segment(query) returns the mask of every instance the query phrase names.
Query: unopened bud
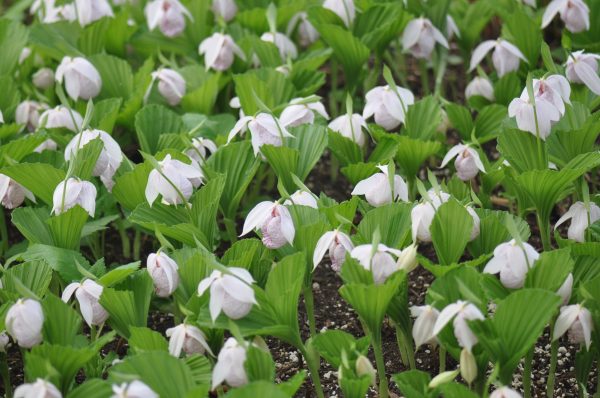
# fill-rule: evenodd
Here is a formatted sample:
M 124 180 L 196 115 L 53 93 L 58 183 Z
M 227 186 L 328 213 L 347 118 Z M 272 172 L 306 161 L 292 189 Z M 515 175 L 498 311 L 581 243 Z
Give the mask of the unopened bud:
M 467 348 L 463 348 L 461 352 L 460 359 L 460 371 L 461 375 L 466 382 L 470 385 L 476 378 L 478 373 L 477 364 L 474 356 Z

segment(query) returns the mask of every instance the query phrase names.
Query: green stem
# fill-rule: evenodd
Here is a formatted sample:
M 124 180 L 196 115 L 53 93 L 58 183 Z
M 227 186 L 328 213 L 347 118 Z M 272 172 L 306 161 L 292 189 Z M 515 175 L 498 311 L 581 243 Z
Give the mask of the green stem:
M 426 95 L 430 93 L 429 81 L 429 77 L 427 68 L 426 61 L 422 60 L 419 61 L 420 75 L 423 95 Z
M 4 386 L 5 386 L 5 398 L 12 398 L 13 394 L 12 389 L 12 385 L 11 383 L 9 370 L 8 366 L 6 353 L 0 353 L 0 371 Z
M 544 252 L 551 250 L 550 229 L 549 223 L 546 217 L 542 218 L 540 215 L 539 210 L 536 216 L 541 238 Z
M 140 259 L 141 245 L 141 233 L 140 231 L 136 229 L 135 231 L 133 247 L 133 259 L 136 261 Z
M 230 219 L 225 217 L 223 220 L 224 226 L 225 224 L 226 231 L 232 244 L 236 242 L 237 241 L 237 237 L 236 226 L 234 221 Z
M 125 258 L 130 258 L 131 256 L 131 245 L 130 240 L 127 234 L 126 228 L 124 226 L 124 221 L 120 219 L 117 223 L 117 225 L 122 245 L 122 253 Z
M 437 54 L 437 58 L 435 76 L 436 76 L 435 81 L 435 89 L 434 93 L 436 97 L 440 96 L 442 93 L 442 84 L 444 77 L 447 65 L 447 52 L 440 50 Z
M 6 220 L 3 207 L 0 210 L 0 237 L 1 241 L 0 250 L 0 256 L 4 255 L 8 249 L 8 232 L 6 224 Z
M 555 376 L 556 368 L 557 364 L 558 344 L 558 340 L 554 340 L 551 344 L 551 359 L 549 372 L 547 384 L 547 397 L 552 397 L 554 392 Z M 550 329 L 553 330 L 553 327 Z
M 312 288 L 309 284 L 309 286 L 304 286 L 303 291 L 305 307 L 309 323 L 310 336 L 312 337 L 316 336 L 316 321 L 314 313 L 314 298 Z
M 337 100 L 338 75 L 338 64 L 336 60 L 332 58 L 330 68 L 331 66 L 331 92 L 329 98 L 329 106 L 331 114 L 334 117 L 338 115 Z
M 445 371 L 446 369 L 446 349 L 440 346 L 439 349 L 439 369 L 438 373 L 441 373 Z
M 396 338 L 400 355 L 401 357 L 401 361 L 404 366 L 407 367 L 409 366 L 409 361 L 407 353 L 404 344 L 403 338 L 403 334 L 399 327 L 397 325 L 396 328 Z
M 309 370 L 311 374 L 311 378 L 318 398 L 324 398 L 324 395 L 319 374 L 320 364 L 320 359 L 318 355 L 314 351 L 309 353 L 305 345 L 300 345 L 299 349 L 302 355 L 305 359 L 307 363 Z
M 381 331 L 379 330 L 371 334 L 372 342 L 373 346 L 379 380 L 379 398 L 388 398 L 388 385 L 386 373 L 385 368 L 385 364 L 382 350 Z
M 401 355 L 403 364 L 407 367 L 410 367 L 411 370 L 415 370 L 416 368 L 413 345 L 410 339 L 402 330 L 397 324 L 396 326 L 396 335 L 400 353 Z
M 534 352 L 534 347 L 532 347 L 527 354 L 525 358 L 525 364 L 522 381 L 523 379 L 524 398 L 531 398 L 531 385 L 532 367 Z

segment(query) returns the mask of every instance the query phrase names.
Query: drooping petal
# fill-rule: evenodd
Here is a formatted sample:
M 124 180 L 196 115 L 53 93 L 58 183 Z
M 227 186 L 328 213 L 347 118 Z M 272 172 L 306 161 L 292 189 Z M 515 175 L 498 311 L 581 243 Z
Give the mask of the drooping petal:
M 484 59 L 486 55 L 490 50 L 496 46 L 496 42 L 492 40 L 487 40 L 478 45 L 473 52 L 470 63 L 469 71 L 474 70 L 477 65 Z
M 336 231 L 328 231 L 321 236 L 318 241 L 315 248 L 313 256 L 313 270 L 318 265 L 323 258 L 336 236 Z
M 274 202 L 264 201 L 256 205 L 248 214 L 244 223 L 242 234 L 239 236 L 243 236 L 247 234 L 251 231 L 262 225 L 274 207 Z
M 556 340 L 566 333 L 567 331 L 575 321 L 580 311 L 579 305 L 571 305 L 562 308 L 560 313 L 556 321 L 553 332 L 552 339 L 553 341 Z
M 461 152 L 466 148 L 466 146 L 462 144 L 458 144 L 451 148 L 447 153 L 443 159 L 442 163 L 440 167 L 442 168 L 444 167 L 454 158 Z
M 433 329 L 433 334 L 438 335 L 444 328 L 461 310 L 463 306 L 463 302 L 458 302 L 449 305 L 444 308 L 441 312 L 437 319 Z
M 586 63 L 581 61 L 579 61 L 574 63 L 574 69 L 577 75 L 592 92 L 597 95 L 600 95 L 600 78 L 594 69 Z

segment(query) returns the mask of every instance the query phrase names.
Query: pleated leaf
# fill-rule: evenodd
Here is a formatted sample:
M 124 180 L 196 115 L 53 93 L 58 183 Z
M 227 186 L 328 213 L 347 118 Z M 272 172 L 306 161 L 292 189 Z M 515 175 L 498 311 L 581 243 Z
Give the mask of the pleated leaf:
M 330 130 L 328 130 L 328 146 L 329 148 L 342 165 L 348 165 L 363 161 L 363 154 L 360 146 L 350 139 L 345 137 L 338 133 Z
M 24 252 L 19 255 L 25 261 L 45 261 L 52 269 L 58 273 L 63 281 L 67 283 L 80 280 L 82 276 L 76 265 L 78 264 L 85 269 L 89 269 L 89 262 L 82 256 L 80 252 L 43 244 L 33 244 Z
M 47 204 L 53 206 L 52 197 L 56 187 L 65 177 L 65 172 L 48 164 L 42 163 L 22 163 L 0 169 L 0 172 L 10 177 L 33 193 L 35 197 L 40 199 Z
M 110 383 L 104 380 L 98 379 L 90 379 L 69 392 L 68 398 L 104 398 L 112 394 L 112 387 Z
M 122 175 L 115 178 L 115 185 L 113 188 L 112 193 L 117 202 L 130 211 L 134 209 L 140 204 L 146 202 L 145 191 L 149 174 L 153 167 L 148 163 L 146 162 L 136 165 L 132 171 L 127 172 Z
M 44 341 L 50 344 L 55 344 L 65 346 L 75 346 L 76 338 L 81 329 L 82 319 L 80 315 L 68 304 L 64 303 L 61 299 L 49 293 L 42 302 L 42 305 L 45 316 L 43 327 Z M 74 295 L 71 300 L 75 300 Z
M 155 351 L 168 352 L 168 342 L 160 333 L 145 327 L 135 327 L 133 326 L 129 328 L 131 334 L 128 340 L 128 344 L 135 354 L 151 351 Z
M 169 109 L 159 105 L 147 105 L 138 112 L 135 117 L 135 128 L 139 144 L 142 151 L 151 154 L 155 154 L 160 150 L 159 141 L 161 135 L 171 133 L 181 133 L 184 129 L 183 123 L 180 116 Z
M 485 254 L 492 253 L 496 246 L 511 239 L 510 233 L 506 227 L 506 221 L 508 217 L 512 218 L 518 229 L 522 240 L 527 241 L 530 235 L 529 225 L 522 219 L 506 212 L 483 209 L 475 209 L 480 218 L 480 233 L 475 239 L 468 244 L 468 249 L 473 257 L 478 257 Z
M 498 138 L 498 149 L 514 169 L 520 172 L 532 170 L 546 170 L 549 166 L 543 162 L 538 155 L 538 146 L 536 137 L 530 133 L 514 129 L 510 129 L 503 132 Z
M 87 58 L 97 69 L 102 79 L 102 87 L 98 99 L 113 98 L 121 98 L 126 99 L 130 97 L 134 89 L 133 75 L 130 64 L 123 59 L 107 54 L 96 54 Z
M 441 205 L 436 212 L 430 227 L 431 236 L 436 253 L 440 264 L 444 265 L 448 265 L 458 261 L 462 255 L 469 240 L 473 225 L 473 220 L 465 208 L 455 200 L 452 199 Z
M 49 265 L 43 261 L 36 261 L 23 263 L 9 268 L 5 270 L 2 276 L 2 285 L 4 291 L 12 293 L 17 296 L 20 296 L 20 291 L 18 285 L 22 284 L 24 286 L 38 297 L 42 297 L 46 294 L 52 278 L 52 270 Z
M 391 247 L 401 247 L 410 236 L 411 224 L 410 214 L 412 205 L 405 203 L 394 203 L 375 208 L 367 212 L 358 226 L 358 233 L 355 238 L 357 244 L 364 244 L 371 243 L 375 232 L 378 229 L 381 235 L 381 243 Z
M 441 144 L 437 141 L 427 141 L 419 139 L 416 139 L 405 136 L 400 136 L 398 139 L 398 147 L 395 159 L 403 173 L 407 177 L 411 177 L 416 176 L 419 170 L 427 159 L 439 152 L 441 148 Z
M 415 139 L 429 140 L 435 133 L 437 128 L 442 121 L 442 115 L 440 106 L 437 100 L 431 96 L 427 96 L 416 102 L 408 108 L 406 116 L 405 129 L 408 137 Z
M 46 221 L 52 235 L 55 246 L 62 248 L 74 250 L 78 251 L 83 228 L 89 216 L 87 212 L 81 207 L 78 205 L 59 215 L 51 217 Z
M 19 207 L 21 208 L 14 209 L 11 214 L 11 221 L 30 243 L 39 243 L 49 245 L 54 245 L 54 241 L 52 233 L 46 221 L 50 216 L 48 208 L 44 207 L 37 208 L 31 207 Z

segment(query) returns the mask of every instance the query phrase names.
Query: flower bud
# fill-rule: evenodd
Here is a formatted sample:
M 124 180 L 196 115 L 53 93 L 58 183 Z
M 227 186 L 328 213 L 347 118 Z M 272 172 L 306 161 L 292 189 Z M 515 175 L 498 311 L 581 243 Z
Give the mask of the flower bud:
M 351 194 L 354 195 L 365 195 L 367 202 L 373 206 L 377 207 L 385 205 L 399 199 L 405 202 L 408 202 L 408 186 L 400 175 L 394 175 L 393 182 L 394 182 L 393 193 L 388 174 L 388 166 L 377 166 L 383 172 L 374 174 L 373 176 L 359 182 L 353 190 Z
M 9 308 L 5 319 L 5 323 L 7 331 L 21 348 L 30 348 L 41 343 L 43 338 L 42 333 L 42 328 L 44 320 L 44 315 L 42 307 L 38 301 L 31 299 L 19 299 L 16 303 Z
M 461 352 L 460 359 L 460 372 L 463 379 L 470 385 L 471 385 L 476 378 L 478 373 L 477 363 L 473 354 L 467 349 L 463 348 Z
M 174 205 L 182 204 L 190 198 L 193 192 L 195 180 L 203 178 L 203 174 L 200 168 L 193 163 L 187 164 L 172 158 L 168 153 L 163 160 L 158 162 L 161 171 L 152 170 L 148 177 L 148 182 L 146 186 L 145 197 L 151 206 L 160 194 L 162 197 L 162 201 L 167 204 Z
M 54 83 L 55 78 L 53 70 L 49 68 L 45 67 L 40 69 L 34 73 L 32 77 L 32 81 L 35 87 L 39 89 L 44 90 L 50 88 Z
M 428 386 L 430 389 L 434 389 L 440 386 L 448 383 L 452 381 L 457 377 L 459 373 L 459 369 L 457 369 L 453 371 L 446 371 L 439 374 L 433 378 L 430 382 Z
M 82 99 L 88 100 L 97 96 L 100 92 L 102 85 L 102 80 L 100 75 L 94 65 L 84 58 L 78 57 L 70 57 L 66 56 L 62 60 L 56 71 L 56 81 L 62 84 L 64 78 L 67 94 L 74 100 Z
M 465 95 L 467 99 L 468 99 L 474 96 L 480 96 L 485 98 L 492 102 L 495 100 L 494 92 L 494 88 L 488 78 L 478 76 L 474 78 L 467 86 L 465 90 Z
M 399 269 L 403 270 L 408 273 L 415 269 L 418 265 L 417 254 L 417 247 L 414 243 L 402 250 L 401 254 L 398 256 L 397 263 Z
M 38 377 L 34 383 L 29 383 L 18 386 L 15 390 L 14 394 L 14 398 L 62 398 L 61 392 L 51 383 Z
M 56 215 L 63 213 L 75 206 L 78 205 L 88 212 L 91 217 L 94 217 L 97 191 L 95 186 L 91 182 L 81 180 L 78 178 L 71 177 L 67 180 L 61 181 L 54 190 L 53 199 L 53 206 L 52 213 Z
M 376 371 L 371 363 L 367 357 L 360 355 L 357 359 L 355 364 L 357 376 L 361 377 L 365 375 L 369 376 L 371 383 L 371 385 L 376 386 Z
M 295 228 L 289 210 L 284 206 L 280 205 L 276 202 L 265 201 L 258 204 L 249 212 L 245 222 L 241 236 L 245 235 L 256 228 L 260 228 L 263 236 L 262 240 L 264 245 L 270 249 L 276 249 L 281 247 L 288 243 L 293 244 L 295 233 Z
M 112 388 L 113 394 L 110 398 L 159 398 L 159 395 L 154 392 L 151 388 L 139 380 L 135 380 L 129 383 L 124 383 L 120 385 L 113 385 Z
M 458 144 L 453 147 L 446 155 L 443 160 L 441 167 L 444 167 L 452 158 L 457 157 L 454 164 L 457 172 L 457 176 L 463 181 L 469 181 L 477 175 L 479 171 L 485 172 L 484 166 L 480 159 L 478 152 L 466 145 Z
M 163 252 L 159 251 L 158 253 L 152 253 L 148 256 L 146 266 L 148 272 L 152 278 L 157 296 L 162 297 L 167 297 L 174 293 L 179 284 L 179 280 L 178 267 L 177 263 Z
M 16 123 L 25 125 L 29 131 L 35 131 L 39 124 L 40 115 L 40 111 L 47 109 L 47 105 L 35 101 L 27 100 L 20 103 L 17 107 L 15 113 L 15 119 Z
M 413 56 L 419 59 L 430 59 L 432 53 L 435 46 L 436 42 L 440 44 L 445 48 L 449 48 L 448 42 L 444 36 L 432 23 L 429 19 L 423 18 L 417 18 L 410 21 L 404 30 L 402 38 L 403 49 L 410 51 Z
M 230 68 L 234 60 L 234 56 L 237 55 L 240 59 L 245 60 L 245 54 L 234 41 L 230 35 L 219 33 L 214 33 L 213 35 L 203 40 L 199 47 L 199 51 L 200 55 L 204 55 L 204 62 L 207 69 L 213 69 L 217 71 L 224 71 Z
M 178 105 L 186 92 L 186 83 L 183 77 L 179 73 L 174 70 L 166 68 L 162 68 L 152 73 L 152 78 L 158 80 L 158 91 L 166 100 L 169 105 L 174 106 Z
M 329 123 L 328 127 L 332 130 L 351 140 L 360 146 L 364 146 L 366 142 L 366 135 L 363 130 L 368 130 L 367 124 L 363 117 L 359 114 L 354 114 L 350 116 L 347 113 L 338 117 Z
M 304 98 L 295 98 L 290 101 L 290 104 L 282 112 L 279 119 L 284 127 L 295 127 L 304 124 L 313 124 L 315 117 L 315 113 L 320 114 L 323 118 L 328 119 L 329 117 L 322 103 L 317 101 L 315 102 L 303 103 Z
M 454 334 L 460 346 L 466 349 L 471 352 L 473 346 L 479 341 L 468 325 L 467 321 L 477 320 L 481 320 L 485 319 L 478 307 L 466 301 L 459 300 L 455 303 L 449 305 L 444 308 L 439 315 L 434 326 L 433 334 L 437 336 L 452 319 L 453 323 Z
M 212 10 L 215 15 L 221 17 L 226 22 L 228 22 L 234 18 L 237 13 L 238 9 L 236 4 L 234 0 L 213 0 L 212 5 Z
M 185 28 L 186 24 L 185 17 L 192 19 L 192 16 L 188 10 L 181 4 L 179 0 L 154 0 L 147 3 L 144 10 L 149 30 L 154 30 L 157 26 L 164 35 L 171 38 L 180 35 Z
M 218 355 L 217 362 L 213 369 L 212 378 L 212 388 L 213 390 L 224 381 L 231 387 L 239 387 L 248 383 L 248 379 L 244 365 L 246 358 L 246 346 L 240 344 L 235 338 L 231 337 L 226 340 L 226 341 Z
M 96 325 L 101 325 L 105 322 L 109 315 L 107 311 L 100 305 L 99 300 L 102 294 L 103 286 L 92 280 L 87 279 L 83 283 L 75 282 L 68 285 L 64 290 L 62 295 L 62 299 L 64 302 L 68 302 L 73 294 L 74 293 L 79 303 L 80 310 L 84 319 L 89 326 Z
M 216 270 L 212 272 L 210 276 L 202 280 L 198 286 L 198 293 L 201 297 L 210 287 L 210 300 L 209 307 L 212 320 L 215 321 L 222 310 L 231 319 L 240 319 L 244 317 L 249 313 L 256 301 L 254 291 L 251 285 L 254 281 L 251 274 L 245 269 L 236 267 L 228 267 L 228 273 L 224 273 Z
M 208 352 L 213 355 L 211 350 L 206 340 L 205 334 L 198 328 L 191 325 L 181 324 L 177 326 L 166 330 L 166 336 L 170 338 L 169 343 L 169 353 L 178 358 L 181 354 L 182 350 L 186 355 L 201 354 Z
M 365 269 L 372 272 L 374 283 L 378 285 L 384 284 L 388 277 L 400 269 L 398 264 L 392 255 L 397 257 L 401 255 L 402 251 L 390 248 L 382 244 L 378 245 L 376 250 L 373 250 L 373 244 L 365 244 L 355 247 L 351 252 L 351 257 L 355 258 Z
M 32 193 L 12 179 L 4 174 L 0 174 L 0 200 L 3 206 L 8 209 L 13 209 L 20 206 L 23 202 L 26 197 L 35 202 L 35 198 Z
M 74 110 L 70 110 L 64 106 L 60 105 L 55 108 L 44 111 L 39 119 L 39 125 L 46 128 L 65 128 L 75 132 L 81 129 L 83 123 L 83 119 L 79 113 Z

